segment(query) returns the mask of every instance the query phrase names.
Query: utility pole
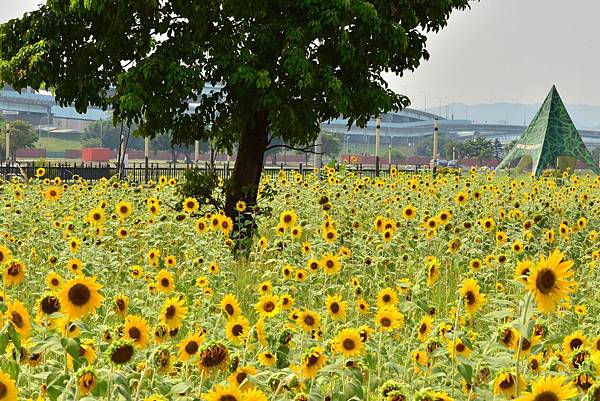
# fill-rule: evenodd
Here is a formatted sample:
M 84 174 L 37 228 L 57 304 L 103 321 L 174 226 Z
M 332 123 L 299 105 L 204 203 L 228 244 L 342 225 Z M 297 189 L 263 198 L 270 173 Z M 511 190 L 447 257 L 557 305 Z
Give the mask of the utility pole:
M 437 164 L 438 146 L 439 126 L 439 122 L 437 118 L 434 121 L 433 145 L 433 172 L 435 175 L 437 168 Z
M 376 165 L 376 176 L 379 176 L 380 160 L 380 136 L 381 122 L 381 118 L 379 115 L 376 119 L 376 128 L 375 153 L 376 161 L 375 159 Z
M 323 145 L 322 131 L 319 133 L 314 145 L 314 152 L 315 150 L 314 159 L 314 168 L 319 169 L 321 169 L 322 165 L 322 143 Z
M 194 162 L 197 163 L 199 162 L 200 146 L 200 142 L 199 140 L 195 140 L 194 145 Z
M 144 149 L 145 169 L 145 178 L 146 184 L 149 180 L 149 155 L 150 141 L 150 137 L 146 136 L 144 139 Z
M 5 127 L 6 131 L 5 136 L 5 159 L 7 163 L 7 165 L 10 160 L 10 127 L 9 123 L 6 123 Z

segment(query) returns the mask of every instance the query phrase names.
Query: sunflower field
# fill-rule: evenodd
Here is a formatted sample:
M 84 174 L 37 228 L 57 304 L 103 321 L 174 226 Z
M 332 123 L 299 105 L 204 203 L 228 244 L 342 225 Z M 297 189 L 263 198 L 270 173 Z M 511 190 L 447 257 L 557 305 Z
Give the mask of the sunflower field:
M 140 185 L 114 180 L 62 182 L 39 171 L 37 179 L 0 181 L 0 264 L 3 290 L 0 305 L 0 401 L 29 400 L 192 400 L 215 401 L 316 400 L 342 401 L 355 400 L 422 401 L 519 399 L 525 401 L 600 400 L 600 328 L 599 277 L 600 177 L 570 175 L 517 178 L 473 171 L 461 175 L 409 175 L 392 170 L 387 178 L 372 178 L 326 169 L 308 174 L 286 173 L 262 179 L 258 206 L 236 205 L 240 213 L 253 214 L 258 232 L 248 253 L 235 252 L 234 221 L 200 199 L 182 197 L 175 179 Z

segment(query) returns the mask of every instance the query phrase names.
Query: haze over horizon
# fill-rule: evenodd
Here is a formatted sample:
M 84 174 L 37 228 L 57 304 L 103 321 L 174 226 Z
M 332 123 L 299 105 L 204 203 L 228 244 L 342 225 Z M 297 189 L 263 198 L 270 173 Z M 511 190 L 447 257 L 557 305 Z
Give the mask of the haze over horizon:
M 414 108 L 425 109 L 425 99 L 428 111 L 437 112 L 440 104 L 460 103 L 468 105 L 486 104 L 501 102 L 528 105 L 536 105 L 542 102 L 552 85 L 556 85 L 565 103 L 571 105 L 600 105 L 600 83 L 596 67 L 600 64 L 600 48 L 595 38 L 596 15 L 600 15 L 600 3 L 595 0 L 579 0 L 567 3 L 559 0 L 482 0 L 471 3 L 472 9 L 453 13 L 446 28 L 436 34 L 430 34 L 427 46 L 431 59 L 425 62 L 413 73 L 409 72 L 403 77 L 386 74 L 391 88 L 410 97 Z M 4 4 L 0 14 L 0 23 L 19 17 L 25 12 L 36 9 L 41 0 L 20 0 Z

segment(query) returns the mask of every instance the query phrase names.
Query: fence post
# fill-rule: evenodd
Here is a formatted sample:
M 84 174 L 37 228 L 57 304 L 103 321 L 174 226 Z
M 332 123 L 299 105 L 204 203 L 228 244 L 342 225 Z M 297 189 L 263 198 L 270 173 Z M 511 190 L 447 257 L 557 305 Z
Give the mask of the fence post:
M 299 163 L 299 172 L 302 176 L 303 174 L 303 164 L 301 163 Z
M 378 156 L 377 155 L 375 162 L 375 173 L 376 177 L 379 177 L 380 173 L 380 161 Z

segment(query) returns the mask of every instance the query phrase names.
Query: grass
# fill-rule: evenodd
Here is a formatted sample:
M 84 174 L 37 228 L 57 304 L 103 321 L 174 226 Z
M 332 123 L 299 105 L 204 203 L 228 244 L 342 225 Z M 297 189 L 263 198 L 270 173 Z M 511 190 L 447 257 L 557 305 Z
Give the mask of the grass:
M 63 151 L 67 149 L 81 149 L 83 146 L 79 139 L 75 139 L 71 140 L 70 139 L 54 138 L 43 137 L 36 143 L 36 147 L 45 148 L 49 152 L 59 152 Z

